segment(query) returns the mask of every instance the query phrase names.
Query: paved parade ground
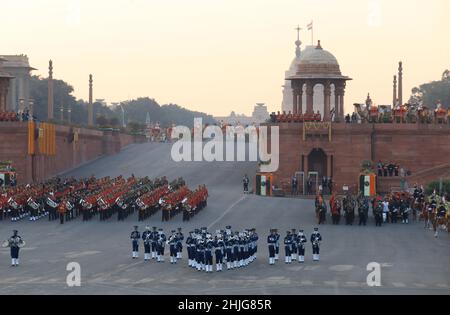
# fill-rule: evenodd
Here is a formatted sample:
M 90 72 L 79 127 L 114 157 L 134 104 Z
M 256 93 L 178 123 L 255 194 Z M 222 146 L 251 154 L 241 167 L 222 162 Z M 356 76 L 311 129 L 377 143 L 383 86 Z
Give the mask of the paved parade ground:
M 255 163 L 240 162 L 209 163 L 205 162 L 175 163 L 170 158 L 171 144 L 150 143 L 130 146 L 119 154 L 100 159 L 71 172 L 70 176 L 105 176 L 130 175 L 156 177 L 166 175 L 169 181 L 182 175 L 192 189 L 199 184 L 206 184 L 210 194 L 207 207 L 189 222 L 182 222 L 181 214 L 162 224 L 160 212 L 144 222 L 137 222 L 137 213 L 120 223 L 115 217 L 101 223 L 97 217 L 89 222 L 82 222 L 80 218 L 61 225 L 57 221 L 49 222 L 45 219 L 35 222 L 23 221 L 14 223 L 7 221 L 0 222 L 0 239 L 4 240 L 11 235 L 12 229 L 17 229 L 28 245 L 21 250 L 21 265 L 17 268 L 10 267 L 9 249 L 0 248 L 0 294 L 181 294 L 186 295 L 221 294 L 450 294 L 450 235 L 443 231 L 436 240 L 432 231 L 424 230 L 422 222 L 407 225 L 391 224 L 376 228 L 371 216 L 368 226 L 332 226 L 328 218 L 328 224 L 318 227 L 323 238 L 320 262 L 312 262 L 310 242 L 306 248 L 306 262 L 284 265 L 284 249 L 280 248 L 280 260 L 275 266 L 268 266 L 266 240 L 269 228 L 278 228 L 282 240 L 288 228 L 304 229 L 308 238 L 315 226 L 314 201 L 288 198 L 268 198 L 242 194 L 242 178 L 245 173 L 252 177 L 256 169 Z M 259 237 L 257 261 L 241 269 L 209 274 L 188 268 L 185 247 L 182 261 L 175 265 L 170 265 L 167 247 L 165 263 L 143 262 L 143 246 L 138 260 L 131 260 L 131 244 L 129 236 L 135 223 L 143 233 L 145 225 L 163 227 L 167 236 L 172 229 L 182 227 L 185 235 L 192 229 L 206 226 L 211 232 L 231 224 L 233 230 L 255 227 Z M 66 284 L 66 267 L 71 261 L 81 264 L 81 287 L 69 288 Z M 371 262 L 381 263 L 381 287 L 367 287 L 366 278 L 369 273 L 365 267 Z

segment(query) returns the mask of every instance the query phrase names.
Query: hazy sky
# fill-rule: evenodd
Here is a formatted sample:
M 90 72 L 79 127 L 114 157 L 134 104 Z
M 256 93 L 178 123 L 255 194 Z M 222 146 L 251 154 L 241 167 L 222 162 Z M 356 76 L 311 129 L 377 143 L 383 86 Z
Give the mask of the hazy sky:
M 172 102 L 188 108 L 218 115 L 227 115 L 232 110 L 249 115 L 255 103 L 264 101 L 271 111 L 280 110 L 284 75 L 294 56 L 296 33 L 294 29 L 298 23 L 303 29 L 313 19 L 315 40 L 320 39 L 323 47 L 337 57 L 343 73 L 353 78 L 348 84 L 346 96 L 346 110 L 350 111 L 354 102 L 364 101 L 368 91 L 376 104 L 390 104 L 392 99 L 392 80 L 401 59 L 404 63 L 404 90 L 406 99 L 413 86 L 440 78 L 443 70 L 450 68 L 450 0 L 219 0 L 0 0 L 1 16 L 0 39 L 0 54 L 27 54 L 33 67 L 40 69 L 33 73 L 47 77 L 48 59 L 54 60 L 54 76 L 74 85 L 76 98 L 88 99 L 88 73 L 94 74 L 94 98 L 103 98 L 110 102 L 150 95 L 162 104 Z M 310 32 L 304 30 L 300 33 L 303 46 L 311 43 Z

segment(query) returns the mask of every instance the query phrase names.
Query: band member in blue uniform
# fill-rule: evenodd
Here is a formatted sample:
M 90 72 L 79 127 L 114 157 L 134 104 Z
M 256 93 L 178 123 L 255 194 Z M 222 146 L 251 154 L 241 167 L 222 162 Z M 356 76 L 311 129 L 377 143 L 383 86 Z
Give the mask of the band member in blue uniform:
M 292 246 L 291 259 L 294 261 L 298 260 L 297 259 L 297 255 L 298 251 L 297 246 L 297 234 L 296 229 L 292 229 L 291 234 L 292 242 Z
M 275 230 L 276 241 L 277 239 L 275 249 L 275 260 L 278 260 L 279 258 L 279 251 L 280 247 L 279 240 L 281 236 L 279 235 L 281 234 L 279 234 L 277 229 L 273 229 Z
M 298 257 L 299 264 L 300 263 L 304 263 L 305 259 L 304 257 L 305 255 L 305 244 L 307 241 L 307 239 L 305 235 L 303 230 L 299 230 L 299 232 L 297 238 Z
M 270 232 L 269 236 L 267 238 L 268 247 L 269 255 L 269 263 L 270 265 L 274 265 L 275 263 L 275 251 L 276 247 L 277 239 L 275 232 L 275 229 L 271 229 Z
M 197 238 L 196 254 L 197 258 L 197 271 L 200 271 L 205 270 L 205 247 L 206 245 L 204 240 L 200 234 Z
M 150 260 L 151 244 L 151 235 L 152 233 L 149 226 L 146 226 L 145 230 L 142 234 L 142 238 L 144 246 L 144 261 L 146 261 Z
M 175 230 L 172 230 L 170 235 L 167 241 L 167 243 L 169 246 L 170 258 L 170 262 L 171 264 L 175 264 L 177 261 L 177 235 Z
M 287 231 L 286 235 L 284 239 L 285 251 L 285 262 L 286 264 L 290 264 L 292 261 L 292 245 L 293 241 L 292 238 L 291 231 Z
M 151 252 L 151 257 L 152 259 L 156 259 L 157 257 L 157 245 L 159 237 L 158 230 L 157 232 L 157 227 L 153 227 L 152 230 L 150 238 Z
M 160 228 L 158 229 L 157 242 L 157 261 L 160 262 L 164 262 L 164 253 L 166 240 L 166 236 L 165 235 L 162 228 Z
M 212 272 L 213 270 L 213 257 L 214 241 L 211 235 L 209 234 L 207 234 L 205 246 L 205 266 L 206 272 Z
M 132 258 L 135 259 L 139 257 L 139 241 L 141 236 L 139 231 L 138 230 L 138 226 L 134 226 L 134 230 L 131 233 L 130 238 L 132 241 Z
M 314 231 L 311 236 L 311 240 L 313 253 L 313 260 L 315 261 L 319 261 L 320 259 L 319 253 L 320 247 L 320 243 L 322 240 L 322 238 L 318 230 L 318 228 L 314 228 Z
M 186 245 L 188 256 L 188 266 L 192 267 L 194 265 L 195 257 L 193 250 L 195 250 L 195 245 L 194 232 L 190 230 L 189 235 L 186 239 Z
M 217 233 L 214 244 L 214 250 L 216 262 L 216 270 L 218 271 L 222 271 L 223 269 L 223 255 L 225 248 L 225 244 L 221 233 Z
M 182 228 L 178 228 L 177 237 L 177 254 L 176 258 L 178 259 L 182 259 L 182 254 L 183 246 L 184 236 L 182 232 Z
M 4 242 L 3 247 L 10 247 L 11 263 L 11 267 L 15 267 L 19 266 L 19 254 L 20 248 L 24 246 L 26 244 L 25 243 L 22 238 L 18 235 L 18 231 L 14 230 L 12 236 Z

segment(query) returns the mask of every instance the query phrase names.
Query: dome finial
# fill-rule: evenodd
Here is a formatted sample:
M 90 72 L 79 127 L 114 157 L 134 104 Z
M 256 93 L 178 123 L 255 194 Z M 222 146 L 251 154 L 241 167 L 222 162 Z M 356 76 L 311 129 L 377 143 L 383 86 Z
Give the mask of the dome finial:
M 322 49 L 321 42 L 321 40 L 318 40 L 318 45 L 317 43 L 316 49 Z
M 297 32 L 297 39 L 295 43 L 296 47 L 296 49 L 295 53 L 297 58 L 299 58 L 301 54 L 301 49 L 300 47 L 302 42 L 301 42 L 299 37 L 300 31 L 301 30 L 302 30 L 299 26 L 299 24 L 295 29 Z

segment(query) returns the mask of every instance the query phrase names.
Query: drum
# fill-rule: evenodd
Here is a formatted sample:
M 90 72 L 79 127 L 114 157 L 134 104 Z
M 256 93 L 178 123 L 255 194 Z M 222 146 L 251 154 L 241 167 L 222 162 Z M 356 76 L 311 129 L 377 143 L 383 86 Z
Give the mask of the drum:
M 2 244 L 3 249 L 4 248 L 9 247 L 9 243 L 10 244 L 9 240 L 5 240 Z

